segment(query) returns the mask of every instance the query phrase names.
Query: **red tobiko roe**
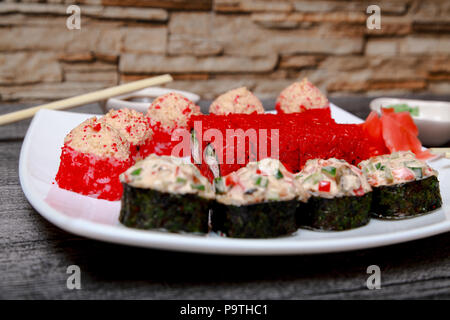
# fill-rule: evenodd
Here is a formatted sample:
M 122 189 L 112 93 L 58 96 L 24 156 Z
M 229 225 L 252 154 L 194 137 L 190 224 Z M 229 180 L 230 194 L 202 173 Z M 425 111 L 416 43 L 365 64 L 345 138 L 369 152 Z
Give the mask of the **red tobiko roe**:
M 145 158 L 149 155 L 153 153 L 160 156 L 165 155 L 169 156 L 172 155 L 172 149 L 180 143 L 179 141 L 172 141 L 172 132 L 176 129 L 170 130 L 165 129 L 159 124 L 152 126 L 153 134 L 152 138 L 139 147 L 139 154 L 141 158 Z
M 76 151 L 68 145 L 64 145 L 62 149 L 60 166 L 55 179 L 60 188 L 100 199 L 112 201 L 120 200 L 123 190 L 122 185 L 118 176 L 133 164 L 131 158 L 124 161 L 118 160 L 111 157 L 105 158 L 101 158 L 97 156 Z
M 260 114 L 230 114 L 226 116 L 222 115 L 196 115 L 191 118 L 191 126 L 196 130 L 200 130 L 199 126 L 195 127 L 195 122 L 201 122 L 201 131 L 196 133 L 196 137 L 203 137 L 203 151 L 209 143 L 213 145 L 220 163 L 220 174 L 224 176 L 246 165 L 249 161 L 260 160 L 271 155 L 271 151 L 274 138 L 271 134 L 271 129 L 279 130 L 278 158 L 289 171 L 294 172 L 299 171 L 308 159 L 321 158 L 325 159 L 334 157 L 345 160 L 352 164 L 356 164 L 372 155 L 369 141 L 360 125 L 352 124 L 337 124 L 331 117 L 329 107 L 319 109 L 310 109 L 302 113 Z M 262 128 L 267 131 L 267 154 L 261 156 L 258 149 L 251 153 L 247 137 L 245 147 L 240 146 L 237 138 L 234 143 L 221 143 L 220 141 L 205 139 L 204 134 L 208 129 L 214 129 L 219 131 L 226 140 L 227 130 L 231 129 L 235 131 L 241 129 L 244 134 L 249 129 L 254 129 L 258 135 Z M 198 166 L 203 175 L 211 179 L 211 173 L 209 167 L 205 164 L 206 158 Z M 226 154 L 231 154 L 233 158 L 231 162 L 226 162 Z M 235 133 L 235 137 L 240 135 Z M 240 162 L 236 160 L 244 159 Z

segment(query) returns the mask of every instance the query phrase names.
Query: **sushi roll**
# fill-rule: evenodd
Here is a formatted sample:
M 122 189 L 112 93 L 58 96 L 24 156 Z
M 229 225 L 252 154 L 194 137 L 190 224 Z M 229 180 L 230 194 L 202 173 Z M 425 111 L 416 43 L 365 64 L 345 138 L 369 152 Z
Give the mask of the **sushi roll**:
M 359 166 L 373 188 L 373 200 L 371 210 L 372 215 L 378 218 L 385 219 L 402 219 L 424 214 L 441 207 L 442 203 L 439 186 L 439 182 L 437 177 L 438 173 L 430 167 L 424 161 L 418 160 L 412 152 L 408 151 L 403 151 L 385 155 L 373 157 L 367 160 L 360 162 Z
M 256 112 L 260 114 L 264 113 L 264 109 L 262 104 L 260 100 L 251 92 L 245 87 L 241 87 L 227 92 L 218 97 L 210 106 L 209 113 L 214 114 L 220 115 L 237 114 L 251 114 Z
M 168 156 L 159 156 L 152 154 L 143 160 L 139 161 L 120 176 L 124 188 L 121 211 L 119 219 L 125 226 L 142 229 L 164 229 L 171 232 L 183 232 L 208 233 L 209 212 L 215 195 L 211 184 L 200 173 L 194 165 L 186 163 L 180 158 Z
M 223 179 L 225 188 L 216 195 L 217 205 L 213 212 L 211 221 L 213 230 L 225 233 L 228 237 L 243 238 L 268 238 L 289 235 L 297 230 L 295 216 L 298 203 L 296 199 L 301 192 L 297 188 L 293 175 L 276 159 L 267 158 L 257 162 L 250 162 L 244 167 L 239 170 L 219 179 Z
M 151 128 L 150 129 L 149 119 L 141 113 L 130 109 L 125 108 L 118 110 L 111 110 L 100 120 L 117 130 L 130 144 L 130 151 L 133 158 L 139 157 L 138 153 L 140 146 L 147 144 L 152 140 L 153 132 Z
M 295 177 L 310 195 L 307 204 L 300 204 L 297 214 L 297 222 L 300 227 L 330 231 L 337 231 L 350 229 L 362 226 L 368 223 L 370 218 L 369 213 L 372 195 L 372 189 L 362 173 L 360 169 L 342 160 L 331 158 L 326 160 L 322 159 L 312 159 L 307 161 L 303 169 Z
M 172 140 L 172 135 L 176 129 L 186 129 L 190 131 L 188 126 L 191 115 L 201 115 L 200 107 L 179 93 L 171 92 L 164 95 L 157 97 L 148 108 L 147 116 L 149 119 L 151 127 L 153 131 L 153 140 L 141 147 L 141 155 L 143 158 L 152 153 L 159 155 L 172 155 L 172 149 L 180 142 Z
M 60 159 L 60 165 L 55 179 L 60 188 L 97 198 L 114 201 L 119 200 L 122 194 L 122 186 L 119 180 L 119 175 L 132 165 L 133 161 L 130 152 L 130 145 L 126 139 L 122 137 L 118 131 L 98 119 L 94 117 L 85 121 L 71 131 L 65 138 Z
M 305 78 L 300 82 L 295 82 L 282 91 L 276 101 L 276 109 L 278 113 L 294 113 L 303 112 L 307 110 L 319 108 L 329 108 L 329 102 L 326 96 L 321 93 L 320 90 Z

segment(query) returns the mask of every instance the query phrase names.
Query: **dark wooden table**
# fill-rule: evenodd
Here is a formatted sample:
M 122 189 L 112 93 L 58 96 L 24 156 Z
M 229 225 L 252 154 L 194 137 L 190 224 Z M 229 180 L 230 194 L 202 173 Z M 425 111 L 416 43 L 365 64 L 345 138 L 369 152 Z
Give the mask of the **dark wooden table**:
M 24 121 L 0 128 L 0 299 L 79 299 L 300 299 L 361 299 L 450 298 L 450 233 L 402 244 L 360 251 L 321 255 L 270 257 L 219 256 L 170 252 L 122 246 L 81 238 L 61 230 L 49 223 L 32 208 L 22 193 L 18 178 L 18 161 L 23 138 L 30 122 Z M 361 97 L 332 98 L 336 104 L 363 118 L 367 116 L 369 99 Z M 366 270 L 369 265 L 378 265 L 381 269 L 381 290 L 368 290 L 366 286 L 367 275 Z M 66 286 L 67 277 L 66 270 L 69 265 L 78 265 L 81 270 L 81 290 L 69 290 Z M 79 112 L 100 113 L 100 108 L 95 105 L 75 109 Z M 26 106 L 0 105 L 0 114 L 16 110 Z M 424 97 L 450 101 L 449 97 Z M 266 105 L 274 105 L 268 100 Z

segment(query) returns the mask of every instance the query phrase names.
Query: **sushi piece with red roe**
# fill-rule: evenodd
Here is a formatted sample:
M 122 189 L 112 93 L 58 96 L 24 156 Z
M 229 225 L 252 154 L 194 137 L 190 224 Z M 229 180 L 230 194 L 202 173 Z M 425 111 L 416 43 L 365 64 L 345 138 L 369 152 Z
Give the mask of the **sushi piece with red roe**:
M 209 112 L 212 114 L 223 115 L 227 115 L 231 113 L 235 113 L 240 114 L 264 113 L 264 109 L 262 104 L 260 100 L 251 92 L 245 87 L 241 87 L 227 92 L 221 95 L 210 105 Z
M 60 188 L 96 198 L 108 200 L 112 201 L 119 200 L 122 194 L 122 186 L 119 180 L 119 175 L 132 165 L 133 161 L 130 152 L 130 145 L 126 139 L 122 137 L 118 131 L 95 117 L 85 121 L 71 131 L 65 138 L 60 159 L 60 165 L 55 179 Z
M 305 78 L 300 82 L 295 82 L 283 90 L 280 94 L 276 102 L 276 109 L 278 113 L 292 113 L 303 112 L 307 110 L 321 108 L 329 108 L 329 102 L 325 95 L 320 92 L 321 91 Z
M 179 93 L 171 92 L 164 95 L 157 97 L 148 108 L 147 117 L 149 118 L 151 127 L 153 131 L 153 140 L 145 144 L 141 148 L 141 156 L 144 158 L 152 153 L 159 155 L 171 155 L 173 149 L 180 141 L 172 141 L 172 135 L 176 129 L 180 128 L 189 130 L 188 123 L 191 116 L 201 114 L 200 107 Z
M 114 110 L 110 110 L 101 120 L 118 131 L 130 144 L 130 151 L 133 158 L 139 157 L 139 147 L 148 143 L 152 140 L 153 132 L 150 126 L 149 119 L 141 113 L 136 111 L 125 108 L 126 109 Z

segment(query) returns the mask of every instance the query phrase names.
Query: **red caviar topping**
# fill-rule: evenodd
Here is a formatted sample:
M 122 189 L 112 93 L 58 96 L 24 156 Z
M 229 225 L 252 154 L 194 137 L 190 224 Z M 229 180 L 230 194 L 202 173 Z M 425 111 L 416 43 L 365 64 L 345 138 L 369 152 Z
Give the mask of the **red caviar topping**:
M 93 130 L 97 132 L 99 132 L 101 129 L 102 128 L 101 123 L 97 123 L 97 124 L 93 126 Z

